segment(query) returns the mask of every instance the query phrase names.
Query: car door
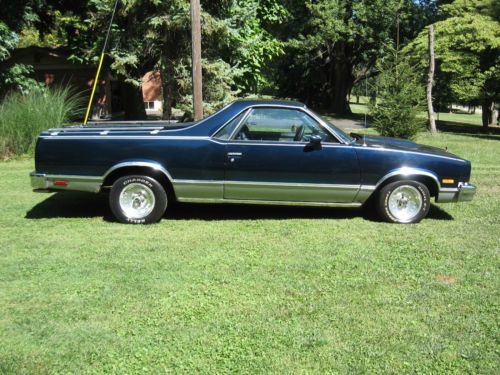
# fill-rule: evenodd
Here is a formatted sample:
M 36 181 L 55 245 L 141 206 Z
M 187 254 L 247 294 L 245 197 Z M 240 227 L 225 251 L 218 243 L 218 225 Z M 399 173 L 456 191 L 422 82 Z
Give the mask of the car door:
M 323 126 L 304 110 L 297 108 L 267 107 L 256 107 L 247 112 L 226 143 L 227 154 L 223 195 L 224 199 L 233 200 L 280 201 L 297 202 L 353 202 L 361 184 L 357 157 L 354 149 L 338 140 Z M 311 136 L 319 136 L 323 139 L 319 147 L 313 147 L 309 141 Z

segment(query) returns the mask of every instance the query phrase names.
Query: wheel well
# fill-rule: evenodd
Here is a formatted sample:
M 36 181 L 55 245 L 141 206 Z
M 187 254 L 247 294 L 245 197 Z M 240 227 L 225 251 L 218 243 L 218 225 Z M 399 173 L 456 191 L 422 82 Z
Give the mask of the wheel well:
M 397 175 L 391 177 L 384 181 L 379 185 L 374 193 L 379 193 L 380 189 L 388 184 L 396 181 L 407 180 L 417 181 L 423 183 L 428 189 L 431 197 L 435 197 L 438 195 L 439 189 L 437 182 L 432 178 L 428 176 L 422 175 Z
M 140 175 L 152 177 L 162 185 L 169 196 L 175 198 L 175 193 L 171 182 L 164 173 L 151 167 L 139 166 L 132 166 L 126 167 L 119 168 L 111 172 L 105 179 L 102 186 L 103 189 L 109 189 L 113 185 L 115 181 L 122 177 L 130 175 Z

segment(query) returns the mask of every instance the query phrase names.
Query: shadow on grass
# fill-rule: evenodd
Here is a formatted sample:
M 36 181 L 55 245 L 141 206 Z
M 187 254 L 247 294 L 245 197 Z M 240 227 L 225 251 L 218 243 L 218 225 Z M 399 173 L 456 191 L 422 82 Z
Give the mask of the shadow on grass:
M 483 126 L 464 123 L 453 122 L 449 121 L 441 121 L 441 120 L 437 122 L 438 131 L 468 136 L 474 137 L 482 139 L 496 140 L 500 141 L 500 127 L 489 127 L 487 130 L 482 127 Z
M 447 212 L 444 210 L 439 206 L 432 204 L 430 206 L 429 212 L 426 218 L 430 219 L 439 220 L 454 220 L 453 216 L 452 216 Z
M 65 192 L 52 194 L 29 210 L 26 214 L 25 218 L 30 219 L 65 218 L 87 218 L 102 217 L 106 220 L 112 220 L 113 217 L 109 207 L 107 194 L 100 194 L 73 192 Z
M 207 221 L 230 220 L 253 220 L 308 219 L 352 219 L 358 217 L 364 217 L 364 210 L 356 208 L 345 208 L 294 206 L 248 205 L 250 204 L 197 204 L 177 203 L 174 208 L 167 213 L 165 218 L 168 220 L 203 220 Z
M 166 220 L 202 220 L 209 221 L 232 220 L 263 220 L 296 219 L 334 219 L 345 220 L 360 217 L 368 221 L 381 222 L 374 209 L 354 208 L 308 207 L 224 204 L 198 204 L 176 203 L 171 205 L 164 218 Z M 116 222 L 109 208 L 108 201 L 108 195 L 87 193 L 67 192 L 69 193 L 57 193 L 52 195 L 32 208 L 26 215 L 26 219 L 75 218 L 89 218 L 102 217 L 104 221 Z M 431 205 L 428 217 L 437 220 L 453 220 L 452 216 L 437 206 Z

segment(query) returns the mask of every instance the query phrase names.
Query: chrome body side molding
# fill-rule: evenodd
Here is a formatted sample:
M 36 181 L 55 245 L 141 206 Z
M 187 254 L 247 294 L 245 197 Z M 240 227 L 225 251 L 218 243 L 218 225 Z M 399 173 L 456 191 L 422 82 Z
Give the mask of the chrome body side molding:
M 345 203 L 322 202 L 296 201 L 271 201 L 265 200 L 225 199 L 213 199 L 191 198 L 185 198 L 181 199 L 177 199 L 181 202 L 192 203 L 206 203 L 210 204 L 219 203 L 244 204 L 269 205 L 303 206 L 331 207 L 337 207 L 356 208 L 361 206 L 363 204 L 357 202 Z
M 56 175 L 32 172 L 30 175 L 31 183 L 33 190 L 38 192 L 63 191 L 74 191 L 93 192 L 95 193 L 100 192 L 106 178 L 113 172 L 122 168 L 131 167 L 147 167 L 161 172 L 172 182 L 171 176 L 165 168 L 158 163 L 143 161 L 129 161 L 117 164 L 106 171 L 106 173 L 102 176 L 63 175 Z M 66 184 L 62 185 L 55 183 L 57 181 L 66 182 Z
M 372 185 L 361 185 L 358 192 L 357 196 L 355 197 L 355 201 L 360 203 L 364 203 L 373 193 L 376 189 L 376 186 Z
M 258 182 L 260 181 L 224 181 L 224 186 L 229 188 L 224 190 L 224 199 L 237 199 L 271 201 L 292 201 L 315 202 L 346 203 L 351 203 L 359 190 L 359 185 L 328 184 L 300 183 Z
M 182 201 L 182 199 L 218 199 L 223 197 L 223 192 L 224 182 L 216 180 L 173 180 L 172 184 L 174 189 L 177 200 Z
M 287 183 L 252 181 L 192 180 L 173 180 L 173 186 L 178 200 L 182 201 L 186 199 L 209 199 L 238 200 L 277 201 L 288 201 L 344 203 L 352 203 L 352 197 L 356 195 L 359 189 L 359 185 L 317 184 L 311 183 Z M 227 185 L 231 187 L 230 193 L 224 189 Z
M 171 180 L 178 201 L 183 202 L 218 203 L 244 203 L 313 206 L 339 206 L 358 207 L 366 200 L 359 197 L 354 203 L 351 197 L 359 191 L 359 185 L 344 185 L 301 183 L 284 183 L 241 181 L 204 180 Z M 31 173 L 31 183 L 34 191 L 70 191 L 99 192 L 105 179 L 110 173 L 123 167 L 138 166 L 155 167 L 150 163 L 135 162 L 137 163 L 121 163 L 112 168 L 102 177 L 88 176 L 53 175 Z M 235 187 L 238 197 L 224 197 L 224 185 Z M 161 171 L 170 179 L 170 175 L 164 168 L 154 168 Z M 67 185 L 55 185 L 53 181 L 66 181 Z M 373 191 L 375 187 L 364 187 L 369 191 Z
M 297 183 L 283 183 L 252 181 L 194 180 L 173 179 L 166 169 L 157 163 L 151 162 L 132 161 L 120 163 L 112 167 L 102 176 L 53 175 L 34 172 L 30 174 L 31 182 L 34 191 L 79 191 L 96 193 L 100 191 L 105 180 L 111 173 L 121 168 L 130 167 L 147 167 L 161 172 L 171 181 L 178 201 L 182 202 L 215 203 L 230 203 L 314 206 L 351 207 L 361 206 L 377 189 L 386 180 L 394 176 L 407 176 L 422 175 L 430 177 L 435 181 L 438 187 L 437 203 L 468 201 L 472 200 L 476 192 L 476 186 L 466 183 L 459 183 L 457 188 L 441 188 L 437 177 L 428 171 L 411 168 L 401 168 L 386 175 L 375 185 L 353 185 L 331 184 Z M 223 188 L 230 185 L 232 194 L 227 196 Z

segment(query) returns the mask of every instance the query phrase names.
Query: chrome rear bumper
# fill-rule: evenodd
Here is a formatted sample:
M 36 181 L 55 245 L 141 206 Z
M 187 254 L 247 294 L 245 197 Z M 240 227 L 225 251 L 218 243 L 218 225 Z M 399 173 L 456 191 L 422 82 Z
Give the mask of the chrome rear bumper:
M 436 198 L 436 202 L 440 203 L 455 202 L 460 202 L 471 201 L 476 193 L 476 186 L 468 183 L 459 183 L 457 188 L 444 188 L 440 190 Z
M 99 192 L 102 184 L 102 177 L 84 176 L 62 175 L 49 175 L 41 173 L 33 172 L 30 173 L 31 185 L 35 192 L 67 191 Z

